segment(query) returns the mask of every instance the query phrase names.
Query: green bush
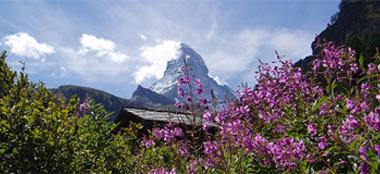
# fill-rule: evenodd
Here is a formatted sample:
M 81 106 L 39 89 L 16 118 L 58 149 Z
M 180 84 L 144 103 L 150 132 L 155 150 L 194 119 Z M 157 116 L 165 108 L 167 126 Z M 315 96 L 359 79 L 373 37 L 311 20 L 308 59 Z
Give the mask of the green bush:
M 10 69 L 5 60 L 7 54 L 3 52 L 0 57 L 0 169 L 1 173 L 137 173 L 137 164 L 133 154 L 132 142 L 135 142 L 136 137 L 133 131 L 124 131 L 124 133 L 116 134 L 111 133 L 116 125 L 108 122 L 110 113 L 107 113 L 101 105 L 89 101 L 87 111 L 82 111 L 78 98 L 73 98 L 67 102 L 62 98 L 56 96 L 50 93 L 42 83 L 36 84 L 30 82 L 24 68 L 18 73 Z

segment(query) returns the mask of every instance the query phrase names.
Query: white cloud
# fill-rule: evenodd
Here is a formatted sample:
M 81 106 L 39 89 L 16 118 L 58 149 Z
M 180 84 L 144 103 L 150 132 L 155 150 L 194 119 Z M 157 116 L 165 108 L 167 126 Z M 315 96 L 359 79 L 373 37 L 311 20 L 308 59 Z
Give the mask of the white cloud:
M 143 34 L 139 34 L 139 37 L 143 40 L 148 40 L 148 38 Z
M 113 41 L 102 38 L 99 38 L 95 36 L 87 34 L 82 34 L 81 38 L 80 39 L 81 47 L 78 52 L 79 54 L 84 55 L 91 54 L 92 52 L 95 56 L 100 57 L 105 59 L 109 59 L 114 62 L 119 63 L 123 62 L 128 59 L 127 55 L 120 52 L 116 51 L 117 46 L 116 45 Z
M 67 47 L 60 47 L 57 49 L 57 53 L 60 58 L 56 63 L 57 70 L 55 73 L 56 75 L 60 74 L 72 78 L 79 79 L 84 82 L 88 83 L 103 82 L 109 84 L 113 83 L 115 84 L 129 82 L 132 78 L 130 74 L 132 70 L 131 66 L 135 65 L 135 61 L 132 60 L 117 47 L 116 43 L 110 40 L 84 33 L 79 39 L 80 46 L 79 48 Z
M 10 52 L 18 56 L 28 57 L 30 58 L 39 59 L 48 55 L 55 53 L 55 48 L 45 43 L 40 43 L 34 38 L 27 33 L 23 32 L 19 32 L 12 35 L 5 36 L 3 39 L 5 45 L 6 45 L 11 48 Z
M 206 40 L 210 40 L 211 39 L 216 35 L 217 31 L 217 24 L 215 21 L 211 26 L 208 32 L 207 31 Z
M 155 78 L 158 79 L 162 77 L 164 73 L 166 66 L 167 62 L 172 59 L 176 58 L 179 53 L 180 43 L 180 42 L 172 40 L 160 40 L 153 46 L 145 46 L 141 47 L 141 52 L 140 56 L 142 60 L 145 65 L 138 67 L 137 71 L 134 74 L 134 78 L 136 83 L 140 83 L 147 79 L 151 78 Z
M 66 71 L 66 68 L 64 66 L 60 66 L 60 70 L 64 72 Z
M 75 78 L 79 78 L 85 82 L 95 83 L 96 82 L 103 82 L 108 84 L 113 83 L 124 83 L 131 79 L 130 74 L 131 69 L 130 64 L 134 64 L 132 61 L 128 61 L 118 62 L 113 60 L 109 57 L 114 53 L 108 53 L 101 57 L 94 56 L 93 54 L 81 54 L 77 49 L 60 47 L 59 51 L 61 59 L 61 63 L 65 70 L 63 71 L 67 74 L 73 74 Z
M 82 48 L 80 52 L 84 54 L 89 51 L 97 51 L 101 52 L 108 51 L 113 51 L 116 47 L 115 43 L 110 40 L 107 40 L 103 38 L 98 38 L 95 36 L 87 34 L 82 34 L 81 39 L 80 37 L 80 42 L 82 46 Z
M 288 58 L 295 60 L 302 58 L 311 54 L 311 51 L 310 44 L 314 38 L 313 34 L 308 32 L 299 30 L 300 31 L 292 31 L 284 29 L 276 32 L 274 36 L 270 39 L 268 44 L 282 53 L 282 52 L 289 56 Z
M 258 64 L 258 59 L 269 62 L 275 59 L 275 55 L 274 51 L 277 50 L 280 54 L 285 55 L 287 59 L 297 60 L 311 54 L 310 44 L 313 39 L 313 35 L 312 33 L 300 30 L 276 29 L 254 28 L 252 29 L 246 29 L 229 36 L 221 36 L 222 39 L 216 40 L 214 48 L 206 53 L 204 57 L 208 63 L 211 72 L 220 76 L 227 80 L 236 77 L 235 75 L 242 72 L 245 72 L 250 69 L 255 69 Z
M 228 83 L 222 79 L 220 77 L 209 74 L 210 77 L 214 79 L 217 83 L 217 84 L 222 85 L 228 85 Z

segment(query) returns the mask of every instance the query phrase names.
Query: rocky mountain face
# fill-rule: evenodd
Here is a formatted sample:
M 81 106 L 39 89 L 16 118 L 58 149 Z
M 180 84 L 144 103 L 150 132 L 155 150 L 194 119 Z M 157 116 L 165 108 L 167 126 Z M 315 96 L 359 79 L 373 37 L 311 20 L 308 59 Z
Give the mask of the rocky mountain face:
M 137 107 L 137 105 L 129 100 L 118 97 L 104 91 L 92 88 L 79 86 L 69 85 L 64 85 L 54 89 L 50 89 L 50 91 L 56 95 L 65 97 L 67 99 L 72 98 L 70 97 L 78 96 L 82 102 L 84 100 L 87 98 L 90 98 L 95 101 L 93 102 L 100 103 L 104 106 L 107 111 L 115 113 L 114 114 L 114 115 L 118 113 L 122 107 L 126 106 L 131 107 Z
M 129 99 L 131 102 L 139 106 L 150 107 L 155 107 L 169 105 L 174 105 L 175 103 L 175 101 L 164 96 L 160 94 L 154 92 L 149 89 L 143 87 L 139 85 L 132 95 L 132 98 Z
M 313 55 L 297 62 L 297 66 L 305 67 L 309 66 L 314 59 L 314 56 L 319 53 L 320 50 L 318 46 L 318 42 L 324 41 L 332 41 L 339 45 L 344 45 L 352 47 L 359 54 L 363 54 L 365 58 L 365 64 L 374 61 L 370 59 L 376 54 L 376 48 L 380 48 L 380 1 L 368 0 L 342 0 L 339 7 L 339 11 L 331 17 L 331 20 L 326 29 L 319 34 L 315 39 L 312 44 Z
M 380 1 L 364 0 L 342 0 L 339 7 L 339 12 L 332 16 L 330 23 L 326 29 L 319 34 L 317 38 L 325 39 L 329 41 L 333 41 L 338 45 L 344 44 L 349 46 L 356 47 L 356 50 L 362 52 L 366 54 L 370 54 L 369 50 L 362 49 L 362 47 L 358 47 L 360 44 L 374 48 L 379 47 L 380 45 L 379 39 L 380 33 Z M 312 43 L 312 47 L 315 54 L 317 50 L 318 51 L 316 43 L 317 43 L 317 39 Z M 374 49 L 370 52 L 376 51 Z
M 210 75 L 207 67 L 202 57 L 194 50 L 189 46 L 182 43 L 178 51 L 179 53 L 177 57 L 171 60 L 167 64 L 167 66 L 163 77 L 151 85 L 149 89 L 170 99 L 174 100 L 178 100 L 177 95 L 178 88 L 177 79 L 182 76 L 183 76 L 183 72 L 181 70 L 182 67 L 184 67 L 186 61 L 187 66 L 191 68 L 189 74 L 192 78 L 199 79 L 203 85 L 205 89 L 205 97 L 211 100 L 211 89 L 219 101 L 226 100 L 232 100 L 236 98 L 232 90 L 226 85 L 218 84 Z

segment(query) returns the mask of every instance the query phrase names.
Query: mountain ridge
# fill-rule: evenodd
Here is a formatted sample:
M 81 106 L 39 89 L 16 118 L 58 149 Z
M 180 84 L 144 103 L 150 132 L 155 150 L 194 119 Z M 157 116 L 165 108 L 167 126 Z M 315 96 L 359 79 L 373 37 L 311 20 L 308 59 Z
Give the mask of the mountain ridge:
M 81 101 L 85 100 L 86 98 L 90 98 L 95 101 L 94 102 L 103 104 L 106 110 L 110 112 L 113 112 L 113 114 L 117 114 L 120 110 L 121 108 L 126 106 L 133 107 L 137 107 L 137 105 L 132 102 L 128 100 L 114 95 L 105 91 L 89 87 L 80 86 L 72 85 L 62 85 L 57 88 L 48 89 L 53 93 L 53 94 L 64 97 L 68 99 L 74 96 L 78 96 Z
M 186 63 L 191 69 L 188 74 L 193 78 L 199 79 L 204 87 L 205 89 L 205 97 L 210 100 L 212 99 L 211 88 L 216 96 L 219 100 L 231 100 L 236 99 L 236 97 L 231 89 L 226 85 L 220 85 L 209 75 L 209 71 L 201 55 L 198 53 L 187 44 L 181 43 L 179 50 L 179 55 L 175 58 L 167 62 L 166 70 L 163 77 L 152 84 L 152 85 L 148 88 L 155 92 L 163 95 L 173 100 L 178 100 L 177 96 L 177 92 L 178 88 L 177 79 L 183 75 L 181 69 Z
M 152 91 L 149 89 L 145 88 L 140 85 L 138 85 L 137 89 L 133 92 L 132 96 L 129 100 L 137 105 L 143 106 L 146 107 L 152 107 L 168 105 L 174 105 L 175 103 L 175 101 L 168 98 L 162 95 Z

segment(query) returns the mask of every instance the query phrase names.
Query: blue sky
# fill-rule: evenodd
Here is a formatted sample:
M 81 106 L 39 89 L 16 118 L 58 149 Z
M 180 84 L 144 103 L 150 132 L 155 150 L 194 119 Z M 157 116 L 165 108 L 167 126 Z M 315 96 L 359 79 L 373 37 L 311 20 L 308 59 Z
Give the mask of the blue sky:
M 8 51 L 8 63 L 17 71 L 20 67 L 19 61 L 26 62 L 28 72 L 33 81 L 42 81 L 50 88 L 66 84 L 81 85 L 101 89 L 128 99 L 138 84 L 148 87 L 153 82 L 162 76 L 165 64 L 172 54 L 178 43 L 186 43 L 198 52 L 204 59 L 212 76 L 229 85 L 234 89 L 242 82 L 255 82 L 254 73 L 259 59 L 269 62 L 275 59 L 274 49 L 294 61 L 311 54 L 310 45 L 316 34 L 320 33 L 327 25 L 331 16 L 338 11 L 339 0 L 309 0 L 300 1 L 292 0 L 210 1 L 106 1 L 89 0 L 85 1 L 0 1 L 0 48 Z

